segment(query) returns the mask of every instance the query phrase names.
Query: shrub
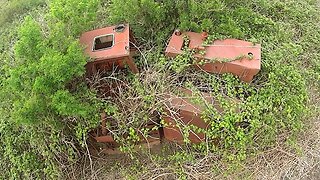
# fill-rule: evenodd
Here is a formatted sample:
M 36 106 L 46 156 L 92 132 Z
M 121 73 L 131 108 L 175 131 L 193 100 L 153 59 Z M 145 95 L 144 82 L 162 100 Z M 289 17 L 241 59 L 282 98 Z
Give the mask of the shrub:
M 61 168 L 58 163 L 69 163 L 77 159 L 79 148 L 85 144 L 88 129 L 96 126 L 98 122 L 98 114 L 100 107 L 99 101 L 93 95 L 87 87 L 83 78 L 85 71 L 84 66 L 88 58 L 83 54 L 83 50 L 78 41 L 79 33 L 89 28 L 95 20 L 98 2 L 88 2 L 80 0 L 54 0 L 49 5 L 50 9 L 47 16 L 48 31 L 31 17 L 27 16 L 18 31 L 18 39 L 14 46 L 15 57 L 14 62 L 6 65 L 5 71 L 6 75 L 2 82 L 1 99 L 3 99 L 1 112 L 8 115 L 1 119 L 1 145 L 2 151 L 0 156 L 4 157 L 3 162 L 9 162 L 9 166 L 3 167 L 11 170 L 3 174 L 3 178 L 44 178 L 48 177 L 55 178 L 61 176 Z

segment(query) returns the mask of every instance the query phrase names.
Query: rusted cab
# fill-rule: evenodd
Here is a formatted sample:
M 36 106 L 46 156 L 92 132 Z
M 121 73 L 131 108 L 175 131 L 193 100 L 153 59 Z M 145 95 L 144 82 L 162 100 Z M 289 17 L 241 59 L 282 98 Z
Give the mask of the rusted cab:
M 126 63 L 133 73 L 138 73 L 138 70 L 133 60 L 132 56 L 136 49 L 131 44 L 136 42 L 133 37 L 128 24 L 119 24 L 121 25 L 107 27 L 86 32 L 81 35 L 80 39 L 80 43 L 85 46 L 85 53 L 92 58 L 92 61 L 88 62 L 86 66 L 87 75 L 91 75 L 99 71 L 109 71 L 115 68 L 124 68 Z
M 185 45 L 185 38 L 187 38 L 189 42 L 188 44 L 188 48 L 196 50 L 194 56 L 197 60 L 196 67 L 210 73 L 231 73 L 239 77 L 243 81 L 248 82 L 252 81 L 253 77 L 260 71 L 261 57 L 261 44 L 254 44 L 250 42 L 234 39 L 217 40 L 211 43 L 205 45 L 204 43 L 207 37 L 206 33 L 185 32 L 175 31 L 172 36 L 167 47 L 165 52 L 167 57 L 174 57 L 178 55 L 183 53 L 183 49 Z M 202 64 L 199 62 L 203 60 Z

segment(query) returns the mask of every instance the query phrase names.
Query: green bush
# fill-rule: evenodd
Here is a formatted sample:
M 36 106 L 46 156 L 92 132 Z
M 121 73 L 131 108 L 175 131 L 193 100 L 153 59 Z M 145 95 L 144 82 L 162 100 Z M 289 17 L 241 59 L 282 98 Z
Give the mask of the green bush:
M 2 150 L 0 154 L 3 163 L 8 162 L 8 166 L 1 167 L 2 177 L 17 179 L 30 178 L 56 178 L 61 176 L 61 170 L 60 163 L 70 163 L 77 159 L 79 149 L 74 148 L 85 144 L 88 129 L 96 126 L 99 120 L 97 116 L 100 108 L 99 102 L 87 87 L 84 80 L 85 66 L 87 59 L 83 52 L 83 48 L 78 41 L 80 33 L 91 27 L 95 19 L 99 2 L 76 0 L 59 0 L 49 3 L 50 10 L 46 15 L 48 29 L 30 16 L 26 17 L 17 34 L 18 39 L 14 46 L 14 62 L 4 64 L 5 75 L 2 80 L 1 99 L 1 113 L 8 114 L 1 119 L 1 138 L 0 142 Z

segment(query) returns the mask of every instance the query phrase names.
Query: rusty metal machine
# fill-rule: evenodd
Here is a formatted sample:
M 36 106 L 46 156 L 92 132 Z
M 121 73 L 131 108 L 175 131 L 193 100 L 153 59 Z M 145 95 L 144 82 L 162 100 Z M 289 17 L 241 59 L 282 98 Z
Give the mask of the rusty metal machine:
M 231 73 L 237 76 L 244 82 L 251 82 L 256 74 L 260 71 L 261 63 L 261 45 L 255 44 L 245 41 L 234 39 L 216 40 L 212 42 L 207 42 L 208 33 L 182 32 L 178 30 L 173 33 L 165 52 L 166 57 L 175 57 L 184 53 L 185 46 L 196 53 L 192 54 L 196 60 L 194 66 L 197 68 L 210 73 Z M 80 37 L 80 43 L 86 46 L 85 52 L 94 60 L 87 63 L 86 67 L 87 75 L 91 75 L 100 71 L 109 71 L 116 67 L 122 69 L 127 64 L 133 73 L 138 73 L 138 69 L 136 66 L 132 57 L 136 49 L 131 46 L 135 41 L 128 24 L 120 24 L 122 25 L 108 27 L 86 32 Z M 179 96 L 169 92 L 165 97 L 164 102 L 166 105 L 165 113 L 160 116 L 164 121 L 165 125 L 157 130 L 150 131 L 147 137 L 141 137 L 140 144 L 153 142 L 160 143 L 161 138 L 178 143 L 184 143 L 184 138 L 188 138 L 191 143 L 198 143 L 206 141 L 206 134 L 188 130 L 188 137 L 184 137 L 184 133 L 182 131 L 182 127 L 191 125 L 204 130 L 210 128 L 210 124 L 202 119 L 201 115 L 207 106 L 193 103 L 192 91 L 184 88 L 178 88 L 178 90 L 188 96 Z M 112 124 L 112 117 L 107 117 L 106 112 L 101 112 L 101 126 L 90 133 L 96 142 L 108 144 L 109 149 L 108 153 L 116 152 L 115 149 L 120 146 L 116 142 L 113 135 L 107 130 L 107 124 Z M 202 98 L 204 99 L 205 103 L 214 106 L 219 112 L 223 112 L 221 105 L 208 93 L 201 93 Z M 99 89 L 99 93 L 109 96 L 118 92 L 113 89 L 122 84 L 112 84 L 109 86 L 104 86 Z M 159 125 L 151 122 L 146 124 L 146 127 L 150 129 Z M 161 118 L 157 118 L 159 122 Z
M 261 44 L 254 44 L 250 42 L 234 39 L 217 40 L 210 42 L 206 44 L 205 42 L 207 38 L 207 33 L 183 32 L 176 30 L 172 35 L 168 45 L 165 52 L 166 56 L 171 57 L 175 57 L 183 52 L 184 45 L 186 44 L 185 39 L 189 41 L 187 45 L 191 50 L 195 50 L 197 52 L 193 55 L 197 60 L 196 67 L 210 73 L 231 73 L 239 77 L 242 81 L 246 82 L 250 82 L 256 74 L 260 71 L 261 63 Z

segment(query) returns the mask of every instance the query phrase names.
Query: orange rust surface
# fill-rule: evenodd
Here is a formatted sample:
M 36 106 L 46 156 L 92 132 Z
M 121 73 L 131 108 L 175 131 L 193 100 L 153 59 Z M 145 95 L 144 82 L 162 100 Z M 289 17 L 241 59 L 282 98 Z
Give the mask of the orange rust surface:
M 211 105 L 219 112 L 223 114 L 224 110 L 220 103 L 212 96 L 210 94 L 201 92 L 201 97 L 205 100 L 204 103 L 195 103 L 195 101 L 198 97 L 194 96 L 192 91 L 188 89 L 183 88 L 179 88 L 179 91 L 185 95 L 179 96 L 171 94 L 166 95 L 165 99 L 166 107 L 166 112 L 162 116 L 163 121 L 164 119 L 165 125 L 163 128 L 164 134 L 165 139 L 182 144 L 184 139 L 182 131 L 183 127 L 193 125 L 201 129 L 206 130 L 210 128 L 210 124 L 204 121 L 201 117 L 202 112 L 207 108 L 207 104 Z M 195 132 L 189 129 L 189 139 L 191 143 L 199 143 L 205 141 L 205 134 Z M 225 97 L 229 101 L 238 104 L 240 100 Z M 239 112 L 240 111 L 238 107 L 234 111 Z
M 253 77 L 260 71 L 261 65 L 261 44 L 254 44 L 250 42 L 234 39 L 217 40 L 210 44 L 204 46 L 204 42 L 206 38 L 206 33 L 184 32 L 180 34 L 175 32 L 172 36 L 168 45 L 165 52 L 166 56 L 171 57 L 175 57 L 178 55 L 183 53 L 184 39 L 183 37 L 187 36 L 190 42 L 189 46 L 190 49 L 194 49 L 198 51 L 204 51 L 204 55 L 197 52 L 194 56 L 198 61 L 205 60 L 205 64 L 195 64 L 196 67 L 210 73 L 231 73 L 239 77 L 243 81 L 248 82 L 252 81 Z M 253 58 L 249 58 L 250 55 Z
M 131 46 L 130 42 L 135 42 L 131 33 L 130 28 L 128 24 L 126 24 L 124 30 L 120 32 L 116 32 L 115 29 L 118 26 L 112 26 L 94 30 L 83 33 L 80 38 L 80 43 L 85 46 L 85 53 L 94 60 L 89 62 L 88 62 L 86 66 L 87 74 L 91 75 L 95 73 L 100 70 L 101 71 L 105 70 L 108 71 L 113 70 L 115 66 L 120 69 L 124 68 L 126 63 L 134 74 L 139 72 L 131 56 L 134 50 Z M 113 46 L 111 47 L 99 50 L 94 50 L 94 42 L 96 37 L 104 36 L 105 35 L 113 35 Z
M 106 125 L 106 119 L 107 121 L 106 113 L 104 112 L 102 113 L 101 114 L 101 129 L 102 135 L 106 136 L 105 135 L 107 134 Z
M 180 143 L 183 143 L 183 134 L 180 129 L 177 125 L 177 120 L 181 127 L 186 126 L 193 125 L 197 127 L 205 130 L 209 128 L 209 124 L 202 119 L 201 118 L 201 113 L 205 107 L 191 102 L 192 100 L 192 91 L 185 89 L 179 89 L 189 97 L 181 97 L 174 95 L 169 94 L 166 98 L 166 102 L 167 108 L 166 114 L 162 117 L 166 124 L 163 129 L 164 133 L 164 137 L 168 140 Z M 199 143 L 205 140 L 205 135 L 202 133 L 197 133 L 191 130 L 189 132 L 189 140 L 193 143 Z M 202 97 L 207 101 L 205 102 L 212 104 L 218 111 L 222 111 L 221 106 L 215 101 L 213 97 L 206 93 L 202 93 Z
M 94 137 L 97 142 L 113 143 L 115 142 L 112 136 L 110 135 L 105 135 L 101 136 L 96 136 Z

